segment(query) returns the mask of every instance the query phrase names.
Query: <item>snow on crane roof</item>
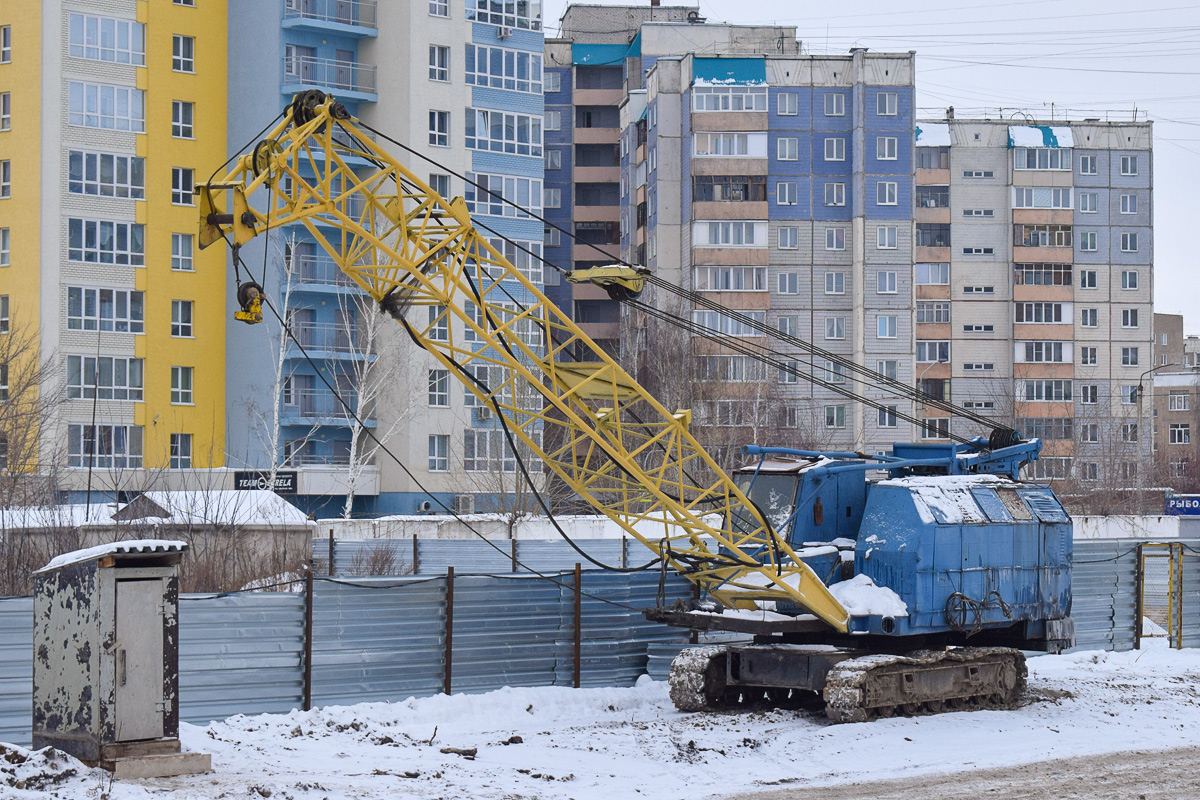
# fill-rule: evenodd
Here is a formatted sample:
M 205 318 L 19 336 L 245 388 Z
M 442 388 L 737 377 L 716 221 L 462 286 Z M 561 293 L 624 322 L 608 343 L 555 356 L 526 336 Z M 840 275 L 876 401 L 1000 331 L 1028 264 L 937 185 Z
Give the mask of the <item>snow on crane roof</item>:
M 900 486 L 909 490 L 922 521 L 928 524 L 956 524 L 989 522 L 988 518 L 979 506 L 970 490 L 979 487 L 994 488 L 998 485 L 1018 485 L 1013 481 L 998 475 L 982 474 L 911 477 L 880 480 L 876 486 Z
M 921 122 L 916 125 L 916 145 L 921 147 L 932 146 L 951 146 L 949 123 L 929 123 Z
M 181 553 L 189 547 L 185 541 L 173 540 L 140 539 L 114 542 L 69 552 L 56 556 L 43 567 L 33 574 L 39 574 L 73 564 L 80 563 L 116 554 L 140 554 Z
M 1072 129 L 1068 126 L 1009 126 L 1009 147 L 1030 147 L 1069 148 L 1073 147 L 1073 136 Z

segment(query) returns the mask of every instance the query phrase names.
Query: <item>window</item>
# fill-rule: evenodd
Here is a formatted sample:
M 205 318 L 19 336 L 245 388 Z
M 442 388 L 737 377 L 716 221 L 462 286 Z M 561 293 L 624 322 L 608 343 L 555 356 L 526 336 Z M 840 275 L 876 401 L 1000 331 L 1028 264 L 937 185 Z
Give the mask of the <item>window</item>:
M 782 384 L 794 384 L 798 383 L 799 366 L 798 361 L 792 360 L 784 361 L 778 372 L 777 381 Z
M 782 249 L 798 249 L 798 228 L 794 226 L 785 226 L 778 229 L 778 246 Z M 844 229 L 839 229 L 843 231 L 842 244 L 842 249 L 844 249 Z M 827 248 L 829 243 L 829 231 L 827 231 Z
M 917 285 L 948 285 L 950 281 L 950 263 L 916 263 L 914 267 L 914 280 Z
M 937 418 L 923 418 L 921 426 L 921 439 L 944 439 L 949 438 L 949 418 L 943 417 Z
M 897 249 L 897 226 L 877 226 L 877 249 Z
M 68 355 L 67 360 L 67 399 L 95 399 L 127 401 L 140 401 L 144 400 L 143 360 L 138 358 Z
M 1097 289 L 1097 278 L 1098 274 L 1096 270 L 1080 270 L 1080 289 Z
M 994 371 L 994 362 L 970 362 L 963 364 L 963 371 Z
M 192 434 L 172 433 L 169 442 L 170 451 L 169 468 L 174 469 L 190 469 L 192 465 Z
M 1094 252 L 1098 250 L 1097 239 L 1097 233 L 1093 231 L 1081 231 L 1079 234 L 1079 247 L 1082 252 Z
M 935 363 L 950 362 L 950 341 L 918 340 L 916 344 L 916 362 L 921 363 Z
M 1098 310 L 1093 308 L 1090 309 L 1084 308 L 1081 313 L 1081 327 L 1098 327 Z
M 1058 323 L 1069 322 L 1070 316 L 1070 308 L 1064 309 L 1064 304 L 1055 302 L 1017 302 L 1014 306 L 1014 321 L 1020 323 Z
M 467 108 L 466 113 L 465 132 L 467 148 L 503 153 L 538 157 L 542 157 L 542 117 L 491 110 Z
M 173 4 L 190 7 L 195 7 L 195 0 L 173 0 Z
M 556 71 L 550 71 L 544 73 L 543 79 L 544 83 L 544 92 L 561 92 L 561 73 Z
M 193 403 L 193 367 L 171 366 L 171 404 L 184 405 L 189 405 Z
M 824 116 L 845 116 L 845 94 L 838 92 L 832 92 L 824 95 Z
M 994 177 L 994 172 L 991 170 L 963 170 L 963 177 L 969 179 L 989 179 Z
M 877 426 L 883 428 L 893 428 L 897 427 L 897 415 L 898 407 L 894 405 L 890 405 L 883 408 L 877 409 Z
M 450 50 L 449 46 L 435 45 L 429 45 L 429 71 L 428 76 L 431 81 L 449 82 L 449 72 Z M 473 48 L 468 45 L 468 72 L 470 72 L 470 61 L 473 54 Z M 472 83 L 469 77 L 467 82 Z
M 428 143 L 433 146 L 449 147 L 450 123 L 450 112 L 446 111 L 429 110 L 429 130 Z
M 1016 426 L 1026 438 L 1037 438 L 1045 440 L 1074 440 L 1074 418 L 1066 417 L 1044 417 L 1042 418 L 1025 418 L 1016 420 Z
M 172 67 L 173 71 L 190 73 L 195 71 L 194 58 L 194 48 L 195 42 L 194 37 L 178 35 L 174 35 L 172 45 Z
M 193 196 L 194 170 L 190 168 L 177 168 L 172 168 L 172 203 L 176 205 L 194 205 Z
M 429 0 L 429 14 L 432 16 L 445 17 L 449 17 L 449 0 Z
M 0 267 L 6 267 L 10 265 L 10 228 L 0 228 Z
M 1185 445 L 1190 444 L 1190 423 L 1171 423 L 1169 426 L 1169 434 L 1168 443 L 1172 445 Z
M 464 433 L 464 448 L 463 469 L 469 472 L 514 472 L 516 468 L 515 459 L 507 444 L 503 431 L 466 429 Z
M 1023 343 L 1023 358 L 1019 360 L 1028 363 L 1064 363 L 1064 343 L 1057 341 L 1035 341 Z
M 877 182 L 877 205 L 897 205 L 898 185 L 896 182 L 884 181 Z
M 1037 208 L 1072 209 L 1071 189 L 1067 188 L 1039 187 L 1015 187 L 1014 192 L 1014 208 L 1023 208 L 1028 209 Z
M 790 205 L 794 206 L 798 204 L 798 186 L 796 181 L 781 181 L 777 183 L 777 205 L 783 206 Z
M 879 271 L 877 274 L 877 294 L 892 294 L 897 293 L 897 272 L 893 271 Z
M 9 333 L 10 327 L 9 304 L 9 295 L 0 295 L 0 335 Z
M 69 17 L 69 57 L 80 58 L 141 66 L 145 66 L 145 26 L 132 20 L 118 19 L 87 14 L 71 13 Z
M 545 247 L 556 247 L 561 246 L 561 231 L 557 228 L 546 225 L 544 228 L 544 236 L 543 243 Z
M 548 170 L 556 170 L 561 169 L 561 150 L 555 149 L 549 149 L 545 151 L 545 168 Z
M 1094 192 L 1086 192 L 1082 191 L 1078 193 L 1078 210 L 1083 213 L 1096 213 L 1098 210 L 1098 193 Z
M 0 95 L 0 131 L 7 131 L 11 129 L 11 94 L 3 91 Z
M 78 151 L 73 150 L 68 152 L 68 191 L 72 193 L 134 199 L 144 199 L 144 186 L 145 180 L 144 159 L 136 156 Z
M 1121 233 L 1121 252 L 1138 252 L 1138 234 L 1134 232 Z
M 763 157 L 767 156 L 765 133 L 715 133 L 696 132 L 693 137 L 694 154 L 698 156 Z M 779 154 L 783 152 L 785 145 L 777 145 Z M 792 138 L 792 142 L 798 141 Z
M 1139 347 L 1122 347 L 1122 366 L 1139 366 Z
M 465 80 L 466 84 L 541 95 L 543 91 L 543 64 L 541 55 L 524 51 L 497 47 L 467 44 L 465 50 Z M 448 70 L 444 70 L 446 77 L 434 77 L 433 47 L 431 47 L 431 65 L 430 78 L 436 80 L 448 80 Z M 447 66 L 449 57 L 447 47 L 446 52 Z
M 949 301 L 929 302 L 921 301 L 916 304 L 916 320 L 919 323 L 946 324 L 950 323 L 951 305 Z
M 916 206 L 922 208 L 948 208 L 950 204 L 950 198 L 949 186 L 937 186 L 919 185 L 916 189 Z M 969 210 L 964 210 L 964 216 L 970 216 L 974 213 Z
M 1138 387 L 1135 385 L 1121 385 L 1122 398 L 1121 400 L 1122 404 L 1133 405 L 1138 402 Z
M 193 301 L 187 300 L 172 300 L 171 336 L 178 338 L 191 338 L 193 334 Z
M 796 272 L 783 272 L 778 275 L 778 292 L 781 294 L 798 294 L 799 290 L 799 274 Z
M 1071 401 L 1071 380 L 1026 380 L 1023 395 L 1024 401 Z
M 841 340 L 845 338 L 845 321 L 844 317 L 830 317 L 825 320 L 825 340 Z
M 942 146 L 940 147 L 916 147 L 916 169 L 949 169 L 949 146 Z
M 839 405 L 827 405 L 824 408 L 825 422 L 825 427 L 830 428 L 845 428 L 845 405 L 837 404 Z
M 1169 393 L 1169 411 L 1190 411 L 1190 395 L 1183 393 Z
M 1123 176 L 1137 176 L 1139 173 L 1138 156 L 1134 155 L 1128 155 L 1126 156 L 1121 156 L 1120 165 L 1120 174 Z
M 898 362 L 895 360 L 878 360 L 876 367 L 876 372 L 891 380 L 897 380 L 898 368 Z
M 845 138 L 824 138 L 824 161 L 845 161 Z
M 548 131 L 559 131 L 562 129 L 561 116 L 561 111 L 551 110 L 546 110 L 544 114 L 544 128 Z
M 798 115 L 799 101 L 799 97 L 798 93 L 792 92 L 780 92 L 777 96 L 777 113 L 780 115 Z
M 749 337 L 762 335 L 756 326 L 719 312 L 706 310 L 693 310 L 692 315 L 692 321 L 694 325 L 722 335 L 740 337 Z M 760 324 L 766 322 L 766 312 L 753 310 L 737 310 L 733 312 Z
M 449 315 L 445 306 L 436 305 L 428 307 L 428 326 L 424 335 L 431 341 L 438 342 L 448 342 L 450 329 L 449 320 Z
M 1099 423 L 1085 423 L 1078 426 L 1080 441 L 1087 443 L 1099 443 Z
M 916 247 L 949 247 L 951 243 L 951 228 L 950 224 L 932 223 L 918 223 L 916 227 Z
M 1079 162 L 1079 173 L 1082 175 L 1097 175 L 1097 159 L 1095 155 L 1081 155 Z
M 994 332 L 994 325 L 990 324 L 968 324 L 963 326 L 963 331 L 966 333 L 971 333 Z
M 68 467 L 123 468 L 137 469 L 142 466 L 143 431 L 142 426 L 70 424 L 68 428 Z
M 140 291 L 88 288 L 81 287 L 67 287 L 68 303 L 67 319 L 69 330 L 105 331 L 109 332 L 144 333 L 144 294 Z
M 777 159 L 783 161 L 794 161 L 798 160 L 798 139 L 793 137 L 782 137 L 777 140 Z
M 11 25 L 0 26 L 0 64 L 11 63 Z
M 845 250 L 846 240 L 846 229 L 842 227 L 827 228 L 825 232 L 825 250 L 840 251 Z
M 694 268 L 695 289 L 701 291 L 767 291 L 767 266 L 698 266 Z
M 694 242 L 699 246 L 748 246 L 752 247 L 756 245 L 756 235 L 759 231 L 758 224 L 765 227 L 765 223 L 756 223 L 752 221 L 733 221 L 725 222 L 712 221 L 697 223 L 698 241 Z M 759 245 L 764 246 L 765 242 Z
M 993 410 L 995 406 L 995 401 L 964 401 L 962 405 L 965 409 Z
M 839 295 L 845 293 L 845 273 L 841 271 L 831 271 L 825 273 L 825 294 L 830 294 Z
M 846 383 L 846 372 L 844 364 L 828 360 L 824 361 L 824 380 L 829 383 L 842 384 Z
M 69 124 L 79 126 L 139 133 L 145 133 L 144 92 L 134 88 L 69 80 L 68 87 Z M 3 117 L 4 108 L 0 106 L 0 117 Z
M 877 338 L 884 339 L 889 339 L 896 338 L 897 334 L 897 317 L 893 315 L 881 315 L 877 317 Z
M 877 160 L 898 160 L 898 141 L 897 137 L 877 137 Z
M 798 324 L 799 318 L 795 315 L 782 315 L 778 317 L 776 327 L 781 333 L 787 336 L 795 336 L 799 335 L 799 329 Z
M 1138 328 L 1139 324 L 1138 309 L 1122 309 L 1122 328 Z
M 898 94 L 894 92 L 879 92 L 877 96 L 877 114 L 881 116 L 893 116 L 898 114 Z
M 548 209 L 554 209 L 561 208 L 562 204 L 562 192 L 561 188 L 554 188 L 546 187 L 544 190 L 544 207 Z
M 697 86 L 692 89 L 693 112 L 721 111 L 767 111 L 767 86 L 734 85 L 732 86 Z
M 845 206 L 845 184 L 841 182 L 826 182 L 824 185 L 824 206 Z
M 1124 442 L 1137 442 L 1139 429 L 1138 423 L 1120 423 L 1120 430 L 1121 440 Z
M 430 369 L 428 375 L 428 406 L 433 407 L 450 407 L 450 375 L 448 370 L 442 369 Z
M 175 271 L 193 271 L 193 234 L 172 233 L 172 246 L 171 269 Z
M 1098 386 L 1094 384 L 1087 384 L 1080 387 L 1080 403 L 1086 405 L 1094 405 L 1098 404 Z
M 1072 266 L 1068 264 L 1028 263 L 1017 263 L 1015 267 L 1015 281 L 1016 285 L 1061 286 L 1072 286 Z
M 1139 288 L 1139 274 L 1137 270 L 1123 270 L 1121 274 L 1121 288 L 1127 290 L 1135 290 Z
M 444 472 L 449 470 L 449 434 L 430 434 L 428 438 L 428 471 L 433 472 Z
M 542 182 L 538 179 L 468 172 L 464 189 L 464 197 L 469 213 L 483 215 L 528 218 L 527 210 L 536 213 L 540 211 L 545 197 Z
M 1014 157 L 1014 170 L 1071 170 L 1072 150 L 1068 148 L 1024 148 L 1018 147 L 1013 149 Z
M 1070 247 L 1072 243 L 1072 225 L 1029 225 L 1014 225 L 1014 245 L 1029 247 Z
M 443 198 L 449 198 L 451 194 L 450 174 L 431 173 L 429 176 L 429 184 L 431 189 Z
M 11 160 L 0 160 L 0 199 L 10 198 L 11 194 Z
M 1125 214 L 1136 214 L 1138 211 L 1138 197 L 1134 194 L 1121 194 L 1121 209 L 1120 213 Z
M 1083 366 L 1094 366 L 1098 365 L 1098 348 L 1093 346 L 1085 346 L 1080 348 L 1080 364 Z
M 194 138 L 194 106 L 193 102 L 177 101 L 172 101 L 172 137 L 190 139 Z

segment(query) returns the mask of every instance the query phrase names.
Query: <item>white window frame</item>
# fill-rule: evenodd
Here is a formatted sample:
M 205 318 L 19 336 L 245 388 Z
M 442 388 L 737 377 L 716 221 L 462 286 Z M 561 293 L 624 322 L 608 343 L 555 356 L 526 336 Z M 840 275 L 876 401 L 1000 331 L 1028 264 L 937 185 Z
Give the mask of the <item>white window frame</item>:
M 844 207 L 846 204 L 846 186 L 844 182 L 828 181 L 824 185 L 824 205 L 827 207 Z
M 84 286 L 67 286 L 67 330 L 74 330 L 142 334 L 145 329 L 145 305 L 144 292 L 135 290 Z
M 194 271 L 194 243 L 193 234 L 172 233 L 172 246 L 171 267 L 172 271 L 190 272 Z
M 846 96 L 844 92 L 829 92 L 824 95 L 823 106 L 824 116 L 831 117 L 838 117 L 845 116 L 845 104 Z
M 81 468 L 92 466 L 98 468 L 136 469 L 143 465 L 143 430 L 142 426 L 100 424 L 95 426 L 75 423 L 68 425 L 68 467 Z M 90 439 L 93 444 L 89 447 L 86 442 Z
M 444 45 L 430 44 L 428 49 L 429 61 L 428 80 L 438 82 L 450 82 L 450 46 Z
M 796 92 L 785 92 L 777 93 L 777 114 L 781 116 L 794 116 L 799 114 L 799 94 Z
M 465 75 L 466 84 L 536 95 L 540 97 L 543 93 L 543 63 L 541 54 L 526 51 L 486 45 L 466 44 Z
M 438 408 L 448 408 L 450 404 L 450 372 L 445 369 L 436 368 L 428 370 L 428 382 L 427 403 L 429 407 Z
M 171 300 L 171 338 L 194 338 L 194 302 L 190 300 Z
M 877 139 L 877 151 L 876 158 L 880 161 L 894 161 L 898 160 L 898 138 L 891 136 L 879 136 Z
M 880 91 L 877 95 L 877 104 L 876 112 L 877 116 L 898 116 L 898 92 L 892 92 Z
M 1121 252 L 1130 253 L 1138 252 L 1139 249 L 1138 232 L 1123 232 L 1121 235 Z
M 450 436 L 446 434 L 428 434 L 428 453 L 427 468 L 429 472 L 449 472 L 449 467 Z
M 780 206 L 794 206 L 798 205 L 798 183 L 795 181 L 779 181 L 776 185 L 776 204 Z
M 140 358 L 118 356 L 68 355 L 66 362 L 66 399 L 97 399 L 120 402 L 142 402 L 144 398 L 144 361 Z
M 193 438 L 191 433 L 171 433 L 169 439 L 169 469 L 190 469 L 192 465 L 192 450 Z M 185 5 L 191 4 L 176 0 L 176 4 Z
M 1137 155 L 1122 155 L 1120 163 L 1120 175 L 1128 177 L 1139 176 L 1139 161 Z
M 1168 444 L 1173 445 L 1190 445 L 1190 423 L 1170 423 L 1168 431 Z
M 70 13 L 68 20 L 68 53 L 69 57 L 137 66 L 145 66 L 145 25 L 132 20 L 82 13 Z M 123 40 L 125 47 L 119 46 Z
M 1129 329 L 1135 329 L 1140 327 L 1138 309 L 1122 309 L 1122 328 Z
M 132 87 L 73 80 L 68 82 L 68 124 L 74 126 L 139 133 L 145 133 L 145 92 Z M 3 125 L 3 103 L 0 103 L 0 129 L 6 129 Z
M 897 316 L 893 315 L 877 315 L 877 339 L 895 339 L 897 336 Z
M 11 159 L 0 160 L 0 199 L 7 199 L 11 197 Z
M 898 203 L 898 182 L 890 181 L 880 181 L 876 183 L 877 193 L 876 204 L 879 206 L 896 206 Z
M 1093 155 L 1085 155 L 1081 154 L 1079 164 L 1079 175 L 1098 175 L 1097 164 L 1097 156 Z
M 175 34 L 172 37 L 172 71 L 195 74 L 195 37 Z
M 190 168 L 172 167 L 172 204 L 179 206 L 194 206 L 194 187 L 195 183 L 194 170 Z
M 877 249 L 886 250 L 897 249 L 897 226 L 891 225 L 881 225 L 877 227 Z
M 172 137 L 193 140 L 194 136 L 194 102 L 188 101 L 172 100 Z
M 844 404 L 824 405 L 825 427 L 831 429 L 844 429 L 846 426 L 846 409 Z
M 846 159 L 846 141 L 844 137 L 828 137 L 824 139 L 824 160 L 827 162 L 844 162 Z
M 889 270 L 877 272 L 877 294 L 896 294 L 898 291 L 897 285 L 898 281 L 898 274 L 896 271 Z
M 781 249 L 798 249 L 798 226 L 783 226 L 778 229 L 778 247 Z
M 825 230 L 826 239 L 825 248 L 828 251 L 844 251 L 846 248 L 846 227 L 830 227 Z
M 916 262 L 914 266 L 914 285 L 950 285 L 950 264 L 946 262 Z
M 845 295 L 845 282 L 846 272 L 839 270 L 834 270 L 824 272 L 825 290 L 825 295 Z
M 451 123 L 449 111 L 429 109 L 429 118 L 428 144 L 431 146 L 450 147 L 450 127 Z
M 1079 231 L 1079 248 L 1081 252 L 1095 252 L 1098 250 L 1097 237 L 1097 232 L 1093 231 Z
M 830 341 L 844 340 L 846 335 L 845 332 L 845 318 L 840 316 L 832 316 L 825 319 L 825 334 L 824 339 Z
M 1098 328 L 1098 309 L 1094 308 L 1085 308 L 1081 310 L 1081 319 L 1080 326 L 1087 328 Z
M 171 405 L 194 405 L 194 368 L 190 366 L 173 366 L 171 368 L 171 384 L 170 401 Z
M 1120 196 L 1121 202 L 1120 214 L 1135 215 L 1138 213 L 1138 194 L 1123 194 Z
M 429 0 L 429 16 L 449 18 L 449 0 Z
M 542 116 L 488 109 L 468 108 L 464 125 L 465 145 L 468 149 L 542 158 L 543 144 Z M 490 135 L 499 128 L 502 138 L 495 139 Z
M 799 157 L 798 137 L 780 137 L 777 141 L 777 160 L 782 161 L 797 161 Z
M 6 64 L 11 63 L 11 25 L 4 25 L 0 27 L 0 64 Z
M 785 272 L 780 272 L 777 277 L 777 290 L 779 294 L 792 295 L 799 293 L 799 273 L 794 271 L 787 271 Z

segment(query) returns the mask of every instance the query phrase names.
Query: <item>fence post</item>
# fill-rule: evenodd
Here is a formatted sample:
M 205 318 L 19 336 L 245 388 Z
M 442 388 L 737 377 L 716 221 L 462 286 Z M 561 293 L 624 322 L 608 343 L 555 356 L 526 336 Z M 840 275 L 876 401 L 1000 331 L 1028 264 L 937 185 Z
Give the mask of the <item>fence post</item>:
M 452 691 L 452 655 L 454 592 L 454 566 L 448 566 L 446 576 L 446 616 L 444 634 L 444 681 L 443 690 L 446 695 L 450 695 Z
M 314 574 L 310 564 L 305 570 L 305 604 L 304 635 L 303 708 L 304 712 L 312 709 L 312 663 L 313 641 Z
M 516 573 L 518 569 L 517 552 L 517 541 L 514 536 L 510 541 L 510 546 L 511 572 Z
M 328 541 L 328 568 L 327 572 L 329 576 L 334 576 L 335 543 L 334 534 L 334 530 L 331 526 L 329 530 Z
M 419 557 L 418 536 L 414 533 L 412 536 L 412 568 L 411 570 L 412 574 L 418 574 L 419 570 Z
M 1144 569 L 1143 544 L 1138 544 L 1136 549 L 1135 590 L 1134 650 L 1141 650 L 1144 604 L 1143 596 L 1144 588 Z
M 700 598 L 700 587 L 698 583 L 692 583 L 692 593 L 693 609 L 697 608 Z M 698 643 L 698 629 L 693 628 L 690 633 L 690 643 L 694 645 Z
M 581 609 L 582 590 L 581 585 L 581 564 L 577 562 L 574 567 L 574 627 L 573 660 L 574 671 L 573 678 L 573 688 L 580 688 L 581 682 L 581 634 L 582 630 Z

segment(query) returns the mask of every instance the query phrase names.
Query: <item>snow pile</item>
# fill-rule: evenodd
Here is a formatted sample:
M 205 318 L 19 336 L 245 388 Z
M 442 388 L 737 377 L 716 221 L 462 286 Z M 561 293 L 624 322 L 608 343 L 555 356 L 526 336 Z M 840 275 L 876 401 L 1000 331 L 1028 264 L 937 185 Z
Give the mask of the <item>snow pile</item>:
M 73 551 L 56 556 L 43 567 L 35 572 L 35 574 L 60 568 L 67 565 L 83 562 L 114 554 L 150 554 L 186 551 L 188 543 L 177 540 L 137 539 L 108 543 L 88 548 Z
M 0 787 L 33 792 L 42 792 L 63 783 L 75 776 L 88 772 L 88 768 L 71 756 L 52 747 L 47 747 L 36 751 L 13 745 L 0 743 Z
M 891 588 L 876 585 L 868 575 L 859 574 L 848 580 L 836 583 L 829 587 L 831 593 L 851 616 L 867 616 L 878 615 L 892 617 L 908 617 L 907 605 Z
M 1022 147 L 1031 148 L 1054 147 L 1069 148 L 1073 147 L 1073 132 L 1069 126 L 1046 126 L 1009 126 L 1009 142 L 1011 147 Z

